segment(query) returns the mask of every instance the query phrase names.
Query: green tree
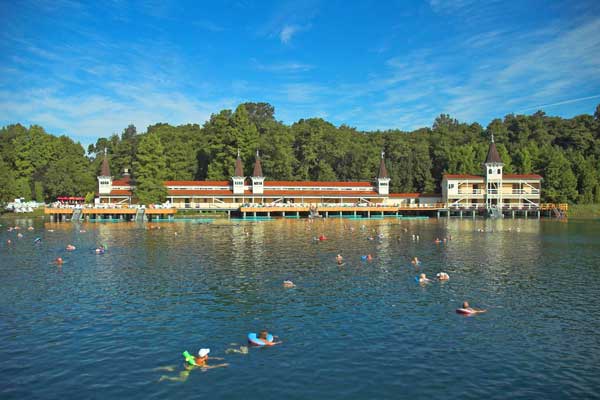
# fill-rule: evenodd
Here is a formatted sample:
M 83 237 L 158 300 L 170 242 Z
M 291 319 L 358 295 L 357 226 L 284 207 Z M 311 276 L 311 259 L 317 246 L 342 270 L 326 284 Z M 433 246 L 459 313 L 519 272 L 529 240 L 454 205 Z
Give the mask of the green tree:
M 159 138 L 156 134 L 146 134 L 140 140 L 134 164 L 134 170 L 136 185 L 135 193 L 137 197 L 142 204 L 152 204 L 164 202 L 166 199 L 167 192 L 164 185 L 166 165 L 164 153 L 164 148 Z

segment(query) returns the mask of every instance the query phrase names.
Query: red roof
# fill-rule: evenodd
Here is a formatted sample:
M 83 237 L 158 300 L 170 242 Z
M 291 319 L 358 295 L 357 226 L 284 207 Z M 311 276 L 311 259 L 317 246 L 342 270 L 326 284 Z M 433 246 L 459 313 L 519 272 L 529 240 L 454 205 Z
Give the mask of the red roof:
M 300 187 L 373 187 L 373 184 L 369 182 L 350 182 L 328 181 L 265 181 L 264 186 Z
M 541 176 L 537 174 L 503 174 L 503 179 L 542 179 L 542 176 Z
M 451 179 L 483 179 L 483 176 L 474 175 L 466 174 L 444 174 L 444 178 Z
M 243 196 L 292 196 L 296 197 L 309 196 L 331 196 L 350 197 L 373 196 L 377 196 L 379 193 L 372 191 L 325 191 L 319 190 L 315 191 L 297 190 L 293 191 L 287 190 L 267 190 L 262 194 L 254 194 L 250 191 L 246 190 Z M 230 190 L 168 190 L 168 196 L 234 196 L 233 192 Z
M 112 185 L 115 186 L 130 186 L 130 181 L 129 179 L 125 180 L 126 179 L 123 179 L 119 180 L 113 181 Z
M 230 186 L 230 182 L 228 181 L 166 181 L 163 183 L 167 186 Z
M 542 176 L 535 174 L 503 174 L 503 179 L 542 179 Z M 443 178 L 452 179 L 460 179 L 483 180 L 483 176 L 472 175 L 466 174 L 445 174 Z
M 429 197 L 441 197 L 441 195 L 440 194 L 432 193 L 393 193 L 389 195 L 389 197 L 394 198 L 410 198 Z
M 132 192 L 128 190 L 111 190 L 110 194 L 108 195 L 115 196 L 131 196 L 132 194 Z
M 268 196 L 293 196 L 297 197 L 308 196 L 323 196 L 321 197 L 329 196 L 352 197 L 372 196 L 376 196 L 379 194 L 374 191 L 344 191 L 310 190 L 298 190 L 294 191 L 288 190 L 265 190 L 264 194 Z
M 191 190 L 168 190 L 168 195 L 171 196 L 233 196 L 233 190 L 195 190 L 189 189 Z M 251 194 L 247 190 L 244 194 Z

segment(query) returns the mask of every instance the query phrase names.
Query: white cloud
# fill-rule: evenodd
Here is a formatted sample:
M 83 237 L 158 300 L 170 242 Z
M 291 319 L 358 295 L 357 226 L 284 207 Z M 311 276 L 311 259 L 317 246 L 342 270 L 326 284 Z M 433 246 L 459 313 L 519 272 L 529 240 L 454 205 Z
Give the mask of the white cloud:
M 269 72 L 280 73 L 293 73 L 306 72 L 314 69 L 314 65 L 294 61 L 275 63 L 266 64 L 260 63 L 254 59 L 250 60 L 257 70 Z
M 281 43 L 286 44 L 288 44 L 291 40 L 293 35 L 298 32 L 300 28 L 298 26 L 292 25 L 285 25 L 281 30 L 279 36 Z

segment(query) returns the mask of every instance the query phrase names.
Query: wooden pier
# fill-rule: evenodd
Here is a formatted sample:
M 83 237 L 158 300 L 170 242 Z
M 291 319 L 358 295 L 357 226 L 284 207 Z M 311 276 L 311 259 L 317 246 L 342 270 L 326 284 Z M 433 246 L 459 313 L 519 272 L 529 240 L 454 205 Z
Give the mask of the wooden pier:
M 454 217 L 465 218 L 488 217 L 490 211 L 482 207 L 449 207 L 445 204 L 413 204 L 401 206 L 382 205 L 360 206 L 341 206 L 329 205 L 325 206 L 305 205 L 264 206 L 260 205 L 233 205 L 229 208 L 220 207 L 211 211 L 217 211 L 226 213 L 228 217 L 237 216 L 244 218 L 261 217 L 282 217 L 299 218 L 303 217 L 342 218 L 372 218 L 395 217 Z M 173 220 L 178 208 L 123 208 L 47 208 L 43 211 L 53 222 L 72 221 L 144 221 Z M 542 217 L 565 218 L 568 210 L 568 204 L 542 204 L 538 207 L 518 208 L 498 208 L 495 212 L 497 218 L 538 218 Z
M 178 210 L 174 208 L 163 209 L 151 208 L 56 208 L 45 208 L 44 214 L 49 215 L 52 222 L 74 221 L 78 220 L 93 221 L 151 221 L 159 219 L 172 219 Z

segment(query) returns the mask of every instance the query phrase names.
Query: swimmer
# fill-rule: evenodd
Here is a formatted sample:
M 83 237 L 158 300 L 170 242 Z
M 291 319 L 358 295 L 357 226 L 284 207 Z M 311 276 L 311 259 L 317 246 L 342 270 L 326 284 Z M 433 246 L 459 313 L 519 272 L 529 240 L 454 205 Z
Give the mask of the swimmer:
M 425 273 L 421 273 L 418 280 L 420 284 L 421 283 L 429 283 L 431 280 L 427 278 Z
M 54 232 L 54 230 L 52 229 L 48 229 L 47 232 Z
M 8 244 L 6 245 L 11 245 L 12 243 L 12 242 L 9 238 L 6 243 Z
M 336 261 L 338 265 L 342 265 L 343 263 L 343 258 L 341 254 L 338 254 L 336 257 Z
M 213 365 L 207 365 L 207 361 L 209 360 L 208 354 L 211 349 L 200 349 L 197 357 L 191 356 L 186 350 L 183 354 L 186 359 L 186 363 L 184 365 L 184 370 L 180 372 L 178 376 L 170 376 L 164 375 L 160 377 L 159 382 L 166 380 L 178 382 L 185 382 L 188 378 L 191 371 L 198 368 L 203 372 L 213 368 L 228 367 L 228 363 Z M 155 370 L 165 370 L 171 372 L 176 368 L 169 366 L 165 367 L 160 367 Z M 224 358 L 211 357 L 209 359 L 222 360 Z
M 29 226 L 28 229 L 29 231 L 33 231 L 34 229 L 34 227 L 33 226 Z
M 371 261 L 373 258 L 371 254 L 368 254 L 366 258 L 368 260 L 366 261 Z
M 412 264 L 416 266 L 421 264 L 420 260 L 416 257 L 413 257 L 413 259 L 411 261 Z
M 470 307 L 469 303 L 466 301 L 464 301 L 461 308 L 458 310 L 465 310 L 469 313 L 467 314 L 475 314 L 484 313 L 488 311 L 485 309 L 477 309 Z
M 283 287 L 288 288 L 292 288 L 296 286 L 291 280 L 286 280 L 284 281 L 283 282 Z
M 86 233 L 86 230 L 81 229 L 79 232 L 80 233 Z
M 327 237 L 324 235 L 320 235 L 318 239 L 320 240 L 318 241 L 322 241 L 327 240 Z
M 447 281 L 449 280 L 449 276 L 448 274 L 444 272 L 439 272 L 441 273 L 437 273 L 436 276 L 440 281 Z
M 67 252 L 68 251 L 72 251 L 76 250 L 76 247 L 74 245 L 70 244 L 69 243 L 66 247 Z
M 62 258 L 61 257 L 57 257 L 54 261 L 54 263 L 58 265 L 62 265 L 64 262 Z
M 238 348 L 229 348 L 225 351 L 227 355 L 228 354 L 232 353 L 239 354 L 247 355 L 249 353 L 249 349 L 248 346 L 240 346 L 238 350 Z M 234 343 L 230 344 L 233 345 L 237 345 Z
M 275 338 L 279 338 L 277 336 L 273 336 L 273 340 L 272 342 L 268 342 L 268 340 L 269 332 L 265 329 L 264 329 L 260 331 L 257 337 L 257 338 L 270 346 L 283 343 L 281 342 L 283 341 L 274 341 Z
M 436 238 L 434 242 L 434 243 L 438 244 L 442 242 L 441 241 L 439 238 Z
M 23 234 L 19 233 L 17 235 L 18 238 L 22 238 L 23 236 Z

